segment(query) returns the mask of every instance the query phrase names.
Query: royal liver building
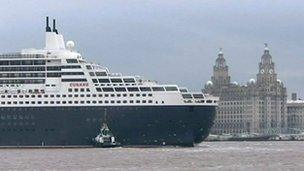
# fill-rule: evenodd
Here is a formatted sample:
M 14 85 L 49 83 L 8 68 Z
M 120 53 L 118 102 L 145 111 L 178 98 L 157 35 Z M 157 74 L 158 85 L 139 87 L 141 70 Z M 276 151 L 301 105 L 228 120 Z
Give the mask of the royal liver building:
M 220 51 L 216 60 L 216 63 L 213 69 L 213 75 L 210 81 L 207 82 L 203 91 L 210 94 L 215 95 L 220 97 L 220 100 L 215 122 L 212 133 L 216 134 L 227 133 L 249 133 L 272 134 L 285 132 L 287 126 L 286 105 L 287 96 L 286 89 L 281 81 L 277 79 L 277 74 L 275 70 L 275 65 L 270 54 L 267 44 L 265 44 L 264 54 L 262 56 L 259 65 L 259 71 L 256 79 L 250 79 L 246 85 L 240 85 L 235 82 L 231 82 L 225 58 L 221 50 Z

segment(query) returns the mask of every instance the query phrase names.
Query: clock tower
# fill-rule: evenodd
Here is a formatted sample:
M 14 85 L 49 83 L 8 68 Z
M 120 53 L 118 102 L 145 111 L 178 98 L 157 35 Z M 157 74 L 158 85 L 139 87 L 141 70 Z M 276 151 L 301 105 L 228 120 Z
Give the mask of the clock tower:
M 286 124 L 287 120 L 286 113 L 286 98 L 287 96 L 286 89 L 281 81 L 277 79 L 277 74 L 275 71 L 275 65 L 272 60 L 272 56 L 270 55 L 268 45 L 265 43 L 264 53 L 261 58 L 261 62 L 259 64 L 259 71 L 257 75 L 257 84 L 256 84 L 259 96 L 258 100 L 259 102 L 257 106 L 258 108 L 259 114 L 258 116 L 260 121 L 259 126 L 261 131 L 268 134 L 272 134 L 284 132 L 286 129 Z
M 275 68 L 274 63 L 272 60 L 272 56 L 270 55 L 268 45 L 265 43 L 264 53 L 261 58 L 261 62 L 259 64 L 259 72 L 257 75 L 257 85 L 261 87 L 263 87 L 274 86 L 277 82 L 277 75 L 275 71 Z
M 228 67 L 222 51 L 222 48 L 220 48 L 216 62 L 213 68 L 213 76 L 211 78 L 213 84 L 219 88 L 223 87 L 224 86 L 228 86 L 230 83 L 230 78 L 228 70 Z
M 215 66 L 214 64 L 213 71 L 213 76 L 211 77 L 211 81 L 209 81 L 205 84 L 205 88 L 203 90 L 204 93 L 211 94 L 215 96 L 220 96 L 222 90 L 228 88 L 230 85 L 230 78 L 228 68 L 228 66 L 224 57 L 224 55 L 222 51 L 222 49 L 221 47 L 218 53 L 218 57 L 216 59 Z

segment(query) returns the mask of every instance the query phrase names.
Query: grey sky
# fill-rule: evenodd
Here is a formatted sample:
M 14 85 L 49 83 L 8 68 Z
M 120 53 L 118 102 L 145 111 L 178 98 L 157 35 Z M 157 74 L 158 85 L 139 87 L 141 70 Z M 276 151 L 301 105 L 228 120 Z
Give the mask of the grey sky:
M 230 67 L 230 73 L 232 80 L 244 84 L 257 73 L 258 63 L 262 54 L 264 42 L 268 42 L 279 77 L 287 86 L 289 94 L 294 91 L 299 92 L 304 98 L 304 67 L 303 48 L 304 36 L 303 31 L 304 5 L 303 1 L 266 1 L 262 0 L 248 1 L 226 1 L 180 0 L 139 0 L 135 1 L 121 0 L 64 0 L 43 1 L 39 0 L 0 0 L 0 38 L 0 52 L 10 52 L 32 47 L 38 48 L 43 46 L 44 36 L 44 20 L 45 16 L 55 17 L 58 21 L 58 31 L 64 34 L 66 40 L 74 40 L 78 49 L 86 59 L 105 65 L 113 72 L 122 72 L 123 74 L 140 75 L 146 78 L 157 80 L 162 83 L 176 83 L 199 91 L 205 82 L 210 79 L 212 69 L 219 47 L 223 47 L 225 56 Z

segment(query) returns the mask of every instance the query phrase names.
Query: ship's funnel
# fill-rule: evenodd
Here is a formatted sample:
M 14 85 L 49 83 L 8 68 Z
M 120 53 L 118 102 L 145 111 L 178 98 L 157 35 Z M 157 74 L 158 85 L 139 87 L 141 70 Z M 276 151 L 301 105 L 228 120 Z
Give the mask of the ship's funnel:
M 53 19 L 53 32 L 57 34 L 58 34 L 58 32 L 56 28 L 56 21 L 57 20 Z
M 46 41 L 45 45 L 45 49 L 50 50 L 60 50 L 65 49 L 64 39 L 62 35 L 60 34 L 58 34 L 58 30 L 56 28 L 56 21 L 57 20 L 53 19 L 53 26 L 52 31 L 49 27 L 49 23 L 48 18 L 47 16 L 47 24 L 46 31 L 47 29 L 46 36 L 45 41 Z
M 46 20 L 46 32 L 51 32 L 51 28 L 49 26 L 49 17 L 47 15 Z

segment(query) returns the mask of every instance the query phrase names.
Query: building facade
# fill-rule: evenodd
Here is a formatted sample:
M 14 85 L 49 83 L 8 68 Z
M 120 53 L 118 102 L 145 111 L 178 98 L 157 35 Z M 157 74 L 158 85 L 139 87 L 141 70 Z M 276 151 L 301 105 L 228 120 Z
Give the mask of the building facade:
M 240 85 L 235 82 L 231 82 L 231 79 L 229 75 L 229 68 L 227 64 L 222 51 L 220 51 L 216 60 L 216 64 L 213 68 L 213 75 L 210 82 L 209 80 L 205 85 L 203 92 L 219 97 L 220 99 L 216 117 L 212 133 L 216 134 L 229 133 L 233 134 L 244 133 L 274 134 L 286 131 L 287 127 L 287 110 L 286 106 L 287 96 L 286 89 L 281 81 L 277 79 L 277 74 L 275 70 L 275 65 L 270 54 L 269 48 L 265 44 L 265 48 L 259 64 L 259 70 L 256 76 L 256 79 L 250 79 L 246 85 Z
M 287 101 L 287 108 L 288 118 L 287 116 L 288 124 L 288 133 L 303 133 L 304 131 L 304 100 L 298 99 L 295 93 L 292 95 L 292 99 Z

